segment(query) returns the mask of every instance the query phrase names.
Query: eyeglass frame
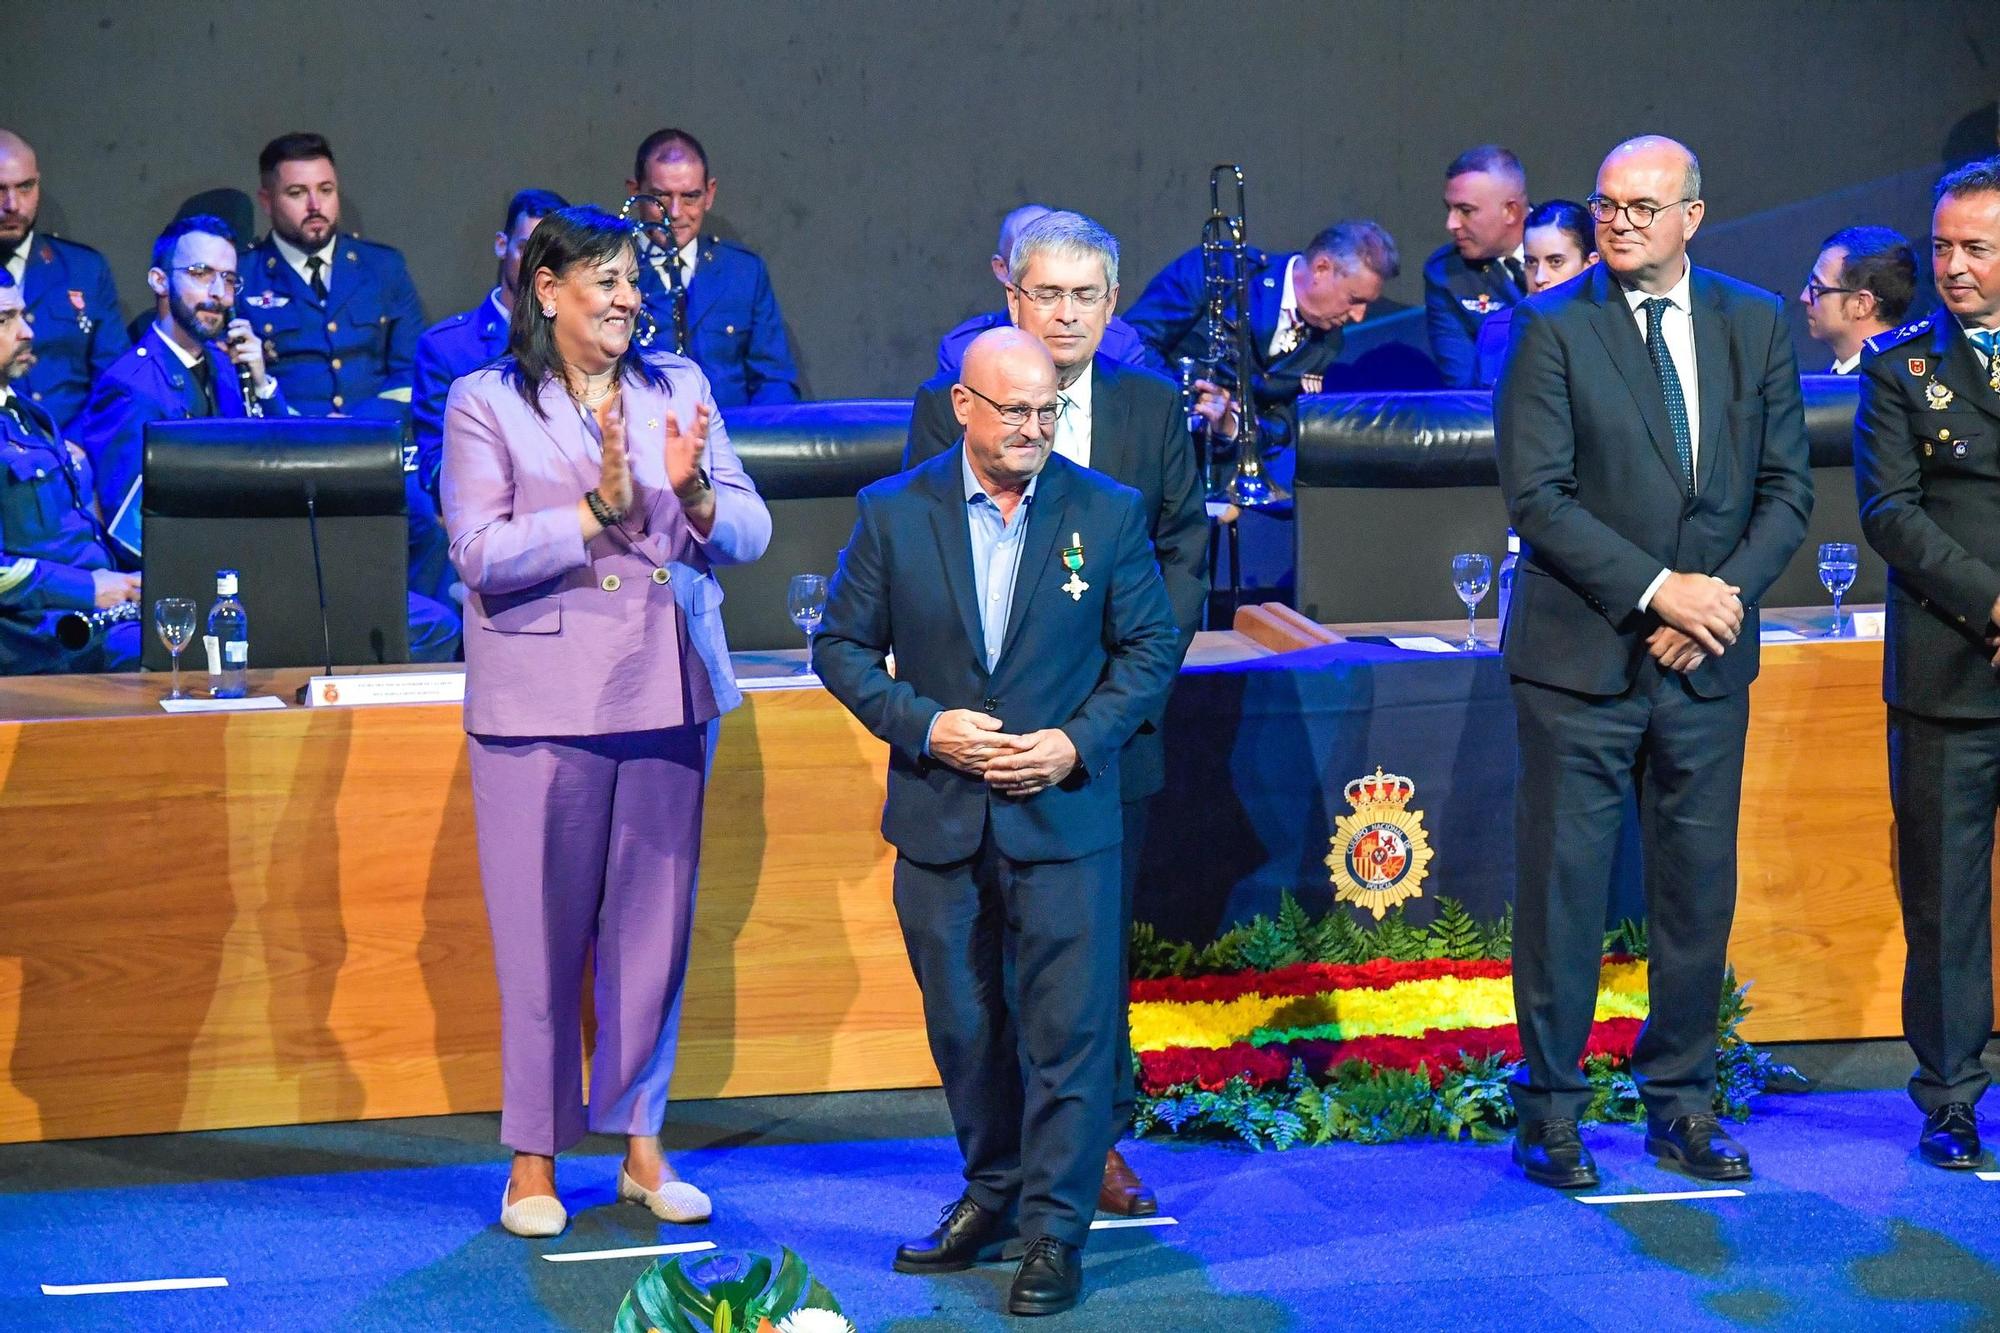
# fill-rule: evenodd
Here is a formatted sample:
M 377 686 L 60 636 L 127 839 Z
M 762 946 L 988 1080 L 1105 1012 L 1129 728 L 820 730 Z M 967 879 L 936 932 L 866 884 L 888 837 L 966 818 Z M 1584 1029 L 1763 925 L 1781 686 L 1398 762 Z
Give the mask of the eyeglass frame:
M 1586 211 L 1597 225 L 1612 225 L 1622 211 L 1629 223 L 1637 230 L 1648 230 L 1662 213 L 1671 208 L 1684 206 L 1701 201 L 1699 196 L 1692 196 L 1662 204 L 1639 202 L 1617 203 L 1600 194 L 1593 192 L 1583 202 Z M 1598 217 L 1599 204 L 1609 208 L 1609 216 Z M 1644 222 L 1639 221 L 1635 210 L 1645 210 L 1648 216 Z
M 1080 312 L 1093 311 L 1110 299 L 1110 288 L 1083 288 L 1073 289 L 1046 287 L 1030 289 L 1010 283 L 1009 288 L 1037 310 L 1054 310 L 1066 300 L 1072 301 Z
M 218 277 L 223 279 L 225 291 L 233 294 L 241 291 L 244 281 L 240 271 L 221 270 L 213 265 L 172 266 L 166 271 L 170 274 L 187 274 L 202 290 L 212 292 Z M 195 275 L 205 269 L 210 276 L 205 280 Z
M 1822 297 L 1832 294 L 1872 294 L 1867 288 L 1851 288 L 1821 284 L 1809 275 L 1805 288 L 1808 295 L 1808 303 L 1815 306 Z
M 1059 396 L 1053 404 L 1043 407 L 1026 404 L 1002 404 L 961 380 L 959 386 L 994 408 L 1002 421 L 1010 426 L 1017 429 L 1026 425 L 1031 413 L 1044 429 L 1052 429 L 1059 421 L 1068 405 L 1068 400 Z M 1010 419 L 1010 413 L 1021 413 L 1019 420 Z

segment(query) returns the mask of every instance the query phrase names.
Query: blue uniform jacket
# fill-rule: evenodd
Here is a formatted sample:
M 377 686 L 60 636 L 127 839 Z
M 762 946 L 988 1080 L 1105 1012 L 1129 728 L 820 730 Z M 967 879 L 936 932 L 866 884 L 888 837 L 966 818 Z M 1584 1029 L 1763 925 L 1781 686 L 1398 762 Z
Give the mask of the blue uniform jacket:
M 66 428 L 84 406 L 94 379 L 131 346 L 108 264 L 96 250 L 72 241 L 36 233 L 22 277 L 27 320 L 33 326 L 36 363 L 23 382 L 14 387 Z
M 53 638 L 53 619 L 64 611 L 89 611 L 95 607 L 94 570 L 118 568 L 100 524 L 91 510 L 89 473 L 58 439 L 53 421 L 29 400 L 28 409 L 47 434 L 40 438 L 24 429 L 11 413 L 0 410 L 0 674 L 26 674 L 61 669 L 70 659 Z
M 138 345 L 119 358 L 100 376 L 87 406 L 68 434 L 85 451 L 95 472 L 97 497 L 114 539 L 132 552 L 140 551 L 139 516 L 145 428 L 150 421 L 188 419 L 201 414 L 203 406 L 193 376 L 156 328 L 148 328 Z M 211 344 L 205 350 L 212 372 L 218 416 L 240 418 L 247 415 L 237 370 L 220 349 Z M 286 416 L 288 409 L 282 388 L 260 404 L 265 416 Z
M 1123 364 L 1141 366 L 1163 374 L 1168 374 L 1168 364 L 1154 354 L 1136 330 L 1124 319 L 1114 315 L 1110 318 L 1096 354 Z M 994 328 L 1010 326 L 1008 311 L 1002 309 L 973 317 L 952 329 L 940 341 L 937 356 L 937 374 L 956 382 L 966 347 L 980 334 Z
M 1490 313 L 1516 305 L 1524 296 L 1499 259 L 1468 262 L 1449 243 L 1430 255 L 1424 267 L 1426 326 L 1432 353 L 1447 387 L 1466 388 L 1478 386 L 1477 337 L 1481 325 Z
M 450 316 L 422 333 L 416 345 L 412 411 L 418 475 L 426 489 L 436 490 L 442 454 L 442 421 L 448 393 L 454 381 L 505 354 L 510 317 L 497 306 L 494 294 L 489 294 L 477 307 Z
M 722 409 L 749 404 L 791 403 L 799 400 L 798 375 L 765 264 L 755 253 L 711 235 L 702 241 L 696 268 L 687 290 L 688 354 L 708 376 L 716 405 Z M 658 324 L 650 346 L 661 351 L 673 351 L 673 321 L 670 295 L 656 268 L 641 255 L 640 284 L 646 308 Z
M 265 344 L 266 359 L 294 409 L 302 415 L 344 415 L 408 419 L 416 342 L 427 321 L 401 254 L 391 247 L 344 234 L 336 242 L 327 300 L 323 306 L 284 258 L 269 235 L 243 257 L 238 313 L 250 321 Z

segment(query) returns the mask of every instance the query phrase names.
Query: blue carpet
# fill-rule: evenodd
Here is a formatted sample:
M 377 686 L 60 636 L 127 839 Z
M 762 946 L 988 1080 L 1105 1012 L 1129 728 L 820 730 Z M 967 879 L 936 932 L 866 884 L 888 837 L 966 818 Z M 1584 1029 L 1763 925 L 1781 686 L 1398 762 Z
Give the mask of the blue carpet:
M 935 1092 L 708 1103 L 676 1108 L 667 1136 L 678 1168 L 716 1197 L 717 1217 L 700 1228 L 669 1227 L 611 1198 L 618 1144 L 599 1138 L 562 1163 L 560 1180 L 575 1221 L 555 1242 L 521 1242 L 494 1224 L 506 1169 L 489 1116 L 0 1147 L 0 1327 L 11 1329 L 603 1329 L 644 1260 L 544 1263 L 542 1253 L 709 1239 L 725 1250 L 798 1249 L 864 1330 L 1000 1329 L 1007 1266 L 930 1279 L 893 1275 L 887 1261 L 898 1239 L 922 1231 L 957 1190 L 956 1160 Z M 1086 1303 L 1047 1328 L 1102 1330 L 1800 1328 L 2000 1328 L 2000 1185 L 1926 1168 L 1912 1153 L 1917 1117 L 1900 1091 L 1877 1089 L 1766 1099 L 1742 1135 L 1759 1171 L 1745 1198 L 1593 1207 L 1523 1182 L 1501 1146 L 1414 1144 L 1257 1154 L 1220 1144 L 1139 1143 L 1127 1153 L 1178 1226 L 1097 1233 L 1088 1253 Z M 1633 1128 L 1588 1131 L 1611 1193 L 1700 1188 L 1652 1164 Z M 228 1289 L 62 1298 L 40 1295 L 40 1284 L 226 1276 Z

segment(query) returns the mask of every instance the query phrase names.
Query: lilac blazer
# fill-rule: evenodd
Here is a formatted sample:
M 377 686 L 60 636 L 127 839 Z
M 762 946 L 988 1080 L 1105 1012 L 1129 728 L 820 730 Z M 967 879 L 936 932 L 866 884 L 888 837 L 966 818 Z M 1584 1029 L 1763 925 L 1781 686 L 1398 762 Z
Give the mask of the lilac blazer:
M 622 388 L 635 487 L 634 513 L 623 525 L 630 539 L 615 529 L 583 542 L 576 505 L 597 482 L 602 450 L 564 390 L 553 381 L 540 392 L 545 421 L 501 375 L 507 360 L 458 379 L 449 392 L 443 425 L 442 499 L 452 561 L 465 586 L 466 730 L 477 735 L 579 737 L 702 724 L 739 704 L 720 615 L 723 594 L 711 571 L 715 565 L 755 561 L 768 546 L 772 524 L 767 508 L 734 453 L 703 372 L 687 359 L 658 353 L 650 357 L 670 378 L 665 390 L 628 378 Z M 716 492 L 716 518 L 707 539 L 694 534 L 666 479 L 663 421 L 670 410 L 685 430 L 701 402 L 712 411 L 705 463 Z

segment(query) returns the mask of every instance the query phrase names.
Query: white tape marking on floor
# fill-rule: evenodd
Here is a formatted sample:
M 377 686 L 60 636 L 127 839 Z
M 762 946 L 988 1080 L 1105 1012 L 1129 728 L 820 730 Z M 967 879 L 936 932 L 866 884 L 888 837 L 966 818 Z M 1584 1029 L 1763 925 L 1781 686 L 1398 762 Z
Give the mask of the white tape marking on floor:
M 1150 1217 L 1112 1218 L 1094 1220 L 1091 1224 L 1091 1230 L 1106 1230 L 1132 1228 L 1157 1227 L 1177 1225 L 1177 1218 L 1155 1216 Z
M 715 1243 L 708 1241 L 590 1251 L 545 1253 L 540 1257 L 549 1262 L 576 1262 L 691 1253 L 716 1249 Z
M 1977 1179 L 1986 1182 L 2000 1182 L 2000 1171 L 1981 1171 L 1975 1173 Z
M 223 1288 L 229 1286 L 225 1277 L 192 1277 L 82 1284 L 41 1284 L 42 1294 L 49 1296 L 72 1296 L 213 1288 Z
M 1595 1205 L 1605 1205 L 1745 1197 L 1744 1191 L 1736 1189 L 1716 1189 L 1679 1192 L 1665 1192 L 1586 1196 L 1576 1196 L 1579 1202 Z

